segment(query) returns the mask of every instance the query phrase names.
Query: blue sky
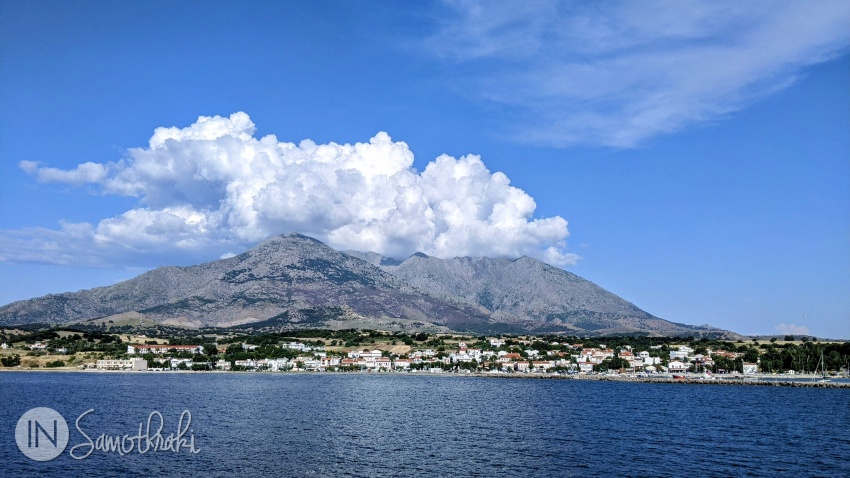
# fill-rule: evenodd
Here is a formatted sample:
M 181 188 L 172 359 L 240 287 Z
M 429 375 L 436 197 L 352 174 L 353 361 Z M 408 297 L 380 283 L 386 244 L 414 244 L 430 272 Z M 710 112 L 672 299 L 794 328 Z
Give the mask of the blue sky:
M 140 4 L 105 2 L 0 3 L 0 303 L 114 283 L 160 265 L 187 265 L 240 252 L 268 235 L 293 231 L 311 234 L 338 248 L 367 249 L 402 257 L 418 249 L 434 255 L 535 256 L 587 278 L 663 319 L 692 324 L 709 324 L 747 334 L 805 333 L 850 339 L 850 40 L 848 3 L 626 2 L 414 2 L 148 2 Z

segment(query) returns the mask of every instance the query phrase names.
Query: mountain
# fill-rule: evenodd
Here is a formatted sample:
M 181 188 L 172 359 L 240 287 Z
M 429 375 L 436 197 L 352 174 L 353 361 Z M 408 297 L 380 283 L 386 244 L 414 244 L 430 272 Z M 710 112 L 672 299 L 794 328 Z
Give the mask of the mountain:
M 0 307 L 0 325 L 79 322 L 106 318 L 131 317 L 170 325 L 223 327 L 248 324 L 265 327 L 375 328 L 397 330 L 460 331 L 487 333 L 565 333 L 573 335 L 597 335 L 635 333 L 665 335 L 723 335 L 723 331 L 705 326 L 696 327 L 664 321 L 584 279 L 531 258 L 507 259 L 473 258 L 438 259 L 418 253 L 401 262 L 375 253 L 339 252 L 314 239 L 298 234 L 272 237 L 242 255 L 189 267 L 163 267 L 111 286 L 20 301 Z
M 646 333 L 671 336 L 684 335 L 712 335 L 723 331 L 707 326 L 692 326 L 670 322 L 653 316 L 627 301 L 585 279 L 532 258 L 496 259 L 486 257 L 442 259 L 418 253 L 399 263 L 372 253 L 364 254 L 347 250 L 347 253 L 364 259 L 434 297 L 461 306 L 472 306 L 489 315 L 491 321 L 538 333 L 563 333 L 579 335 L 604 335 Z
M 98 318 L 135 311 L 146 319 L 173 325 L 206 326 L 228 326 L 272 319 L 284 325 L 315 325 L 335 320 L 343 321 L 372 319 L 376 322 L 399 320 L 429 326 L 431 318 L 439 318 L 439 325 L 449 329 L 477 329 L 488 322 L 487 315 L 446 303 L 420 293 L 400 279 L 366 262 L 334 250 L 318 241 L 299 234 L 273 237 L 239 256 L 189 267 L 164 267 L 112 286 L 21 301 L 0 308 L 0 324 L 60 323 Z

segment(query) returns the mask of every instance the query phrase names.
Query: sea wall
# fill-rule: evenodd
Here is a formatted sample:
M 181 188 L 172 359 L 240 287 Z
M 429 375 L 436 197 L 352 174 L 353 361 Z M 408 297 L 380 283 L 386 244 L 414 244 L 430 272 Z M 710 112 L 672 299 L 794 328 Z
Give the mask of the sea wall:
M 809 388 L 850 388 L 850 383 L 834 382 L 800 381 L 752 378 L 745 378 L 738 376 L 727 378 L 716 377 L 711 379 L 695 378 L 676 379 L 663 377 L 656 378 L 652 377 L 639 377 L 596 375 L 564 375 L 554 374 L 524 373 L 504 374 L 475 373 L 471 374 L 461 374 L 462 376 L 496 378 L 558 379 L 569 380 L 588 380 L 626 382 L 683 384 L 718 385 L 747 386 L 763 386 Z

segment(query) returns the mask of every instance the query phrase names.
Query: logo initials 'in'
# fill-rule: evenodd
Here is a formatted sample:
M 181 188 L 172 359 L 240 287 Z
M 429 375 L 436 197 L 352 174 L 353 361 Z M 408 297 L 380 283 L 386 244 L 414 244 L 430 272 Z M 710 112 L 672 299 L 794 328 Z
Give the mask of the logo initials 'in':
M 16 443 L 21 452 L 29 458 L 36 461 L 46 461 L 54 459 L 62 453 L 67 445 L 69 438 L 69 432 L 67 424 L 62 415 L 52 409 L 44 407 L 37 407 L 29 410 L 22 415 L 17 424 L 15 432 Z

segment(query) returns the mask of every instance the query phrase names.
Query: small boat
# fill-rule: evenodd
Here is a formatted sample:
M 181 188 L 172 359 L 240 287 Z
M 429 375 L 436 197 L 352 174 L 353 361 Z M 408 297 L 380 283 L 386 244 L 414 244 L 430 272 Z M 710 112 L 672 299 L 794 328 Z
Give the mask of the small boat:
M 827 375 L 824 358 L 823 351 L 821 351 L 821 357 L 819 362 L 815 369 L 814 373 L 817 374 L 818 367 L 822 368 L 821 369 L 821 378 L 816 380 L 815 379 L 816 383 L 830 383 L 832 380 L 827 377 Z
M 686 378 L 686 376 L 684 375 L 673 374 L 672 377 L 673 379 L 678 380 L 685 380 Z

